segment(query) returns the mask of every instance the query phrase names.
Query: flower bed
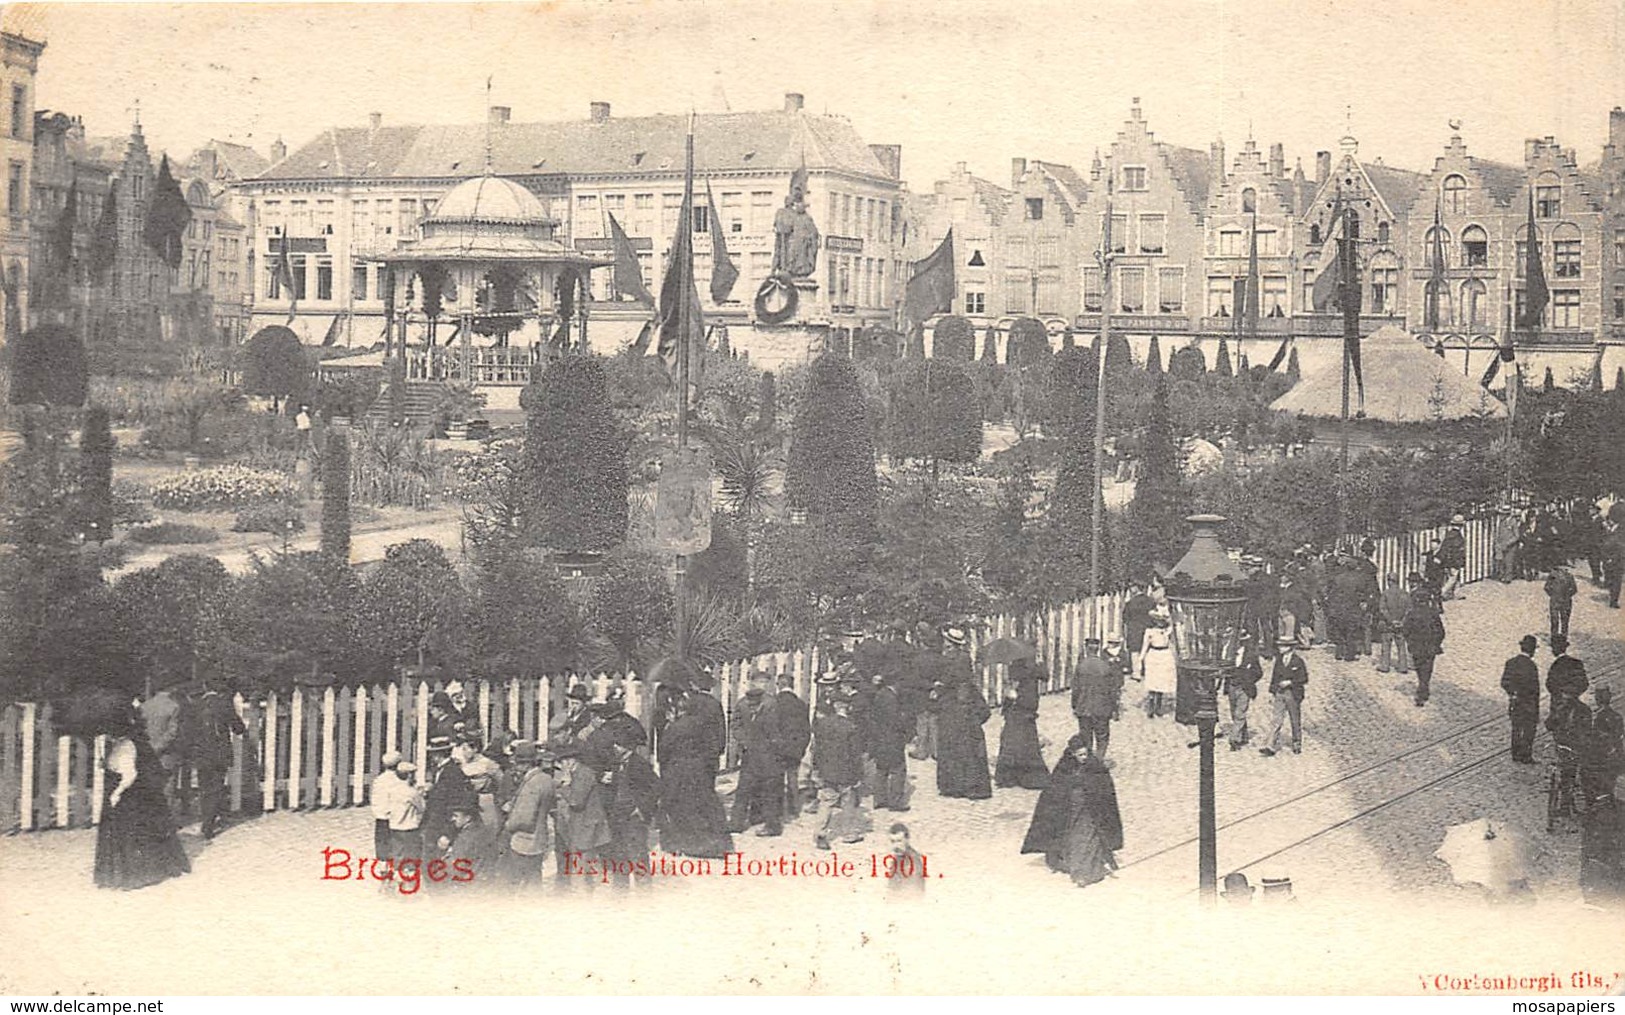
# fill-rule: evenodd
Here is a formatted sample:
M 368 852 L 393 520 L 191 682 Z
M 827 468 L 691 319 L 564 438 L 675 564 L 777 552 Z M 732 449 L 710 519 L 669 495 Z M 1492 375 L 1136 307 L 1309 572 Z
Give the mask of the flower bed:
M 260 504 L 292 501 L 298 491 L 293 479 L 281 472 L 253 469 L 236 464 L 186 472 L 160 479 L 151 485 L 153 504 L 160 508 L 184 511 L 235 509 Z
M 218 533 L 209 527 L 180 523 L 165 522 L 131 529 L 126 537 L 133 542 L 151 545 L 168 545 L 210 543 L 218 540 Z
M 266 532 L 271 533 L 302 532 L 305 528 L 305 522 L 298 508 L 290 504 L 278 502 L 250 507 L 239 512 L 232 527 L 233 532 Z

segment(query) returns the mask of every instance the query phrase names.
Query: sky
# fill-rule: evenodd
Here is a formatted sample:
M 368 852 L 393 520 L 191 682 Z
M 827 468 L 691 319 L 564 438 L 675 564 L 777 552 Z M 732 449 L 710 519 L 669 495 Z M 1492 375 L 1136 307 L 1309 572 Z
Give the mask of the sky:
M 81 115 L 92 135 L 123 133 L 138 107 L 150 143 L 182 155 L 211 138 L 248 143 L 264 152 L 278 135 L 294 150 L 330 126 L 361 126 L 376 111 L 389 123 L 481 122 L 491 77 L 491 104 L 511 106 L 515 122 L 583 118 L 591 101 L 609 101 L 615 115 L 781 108 L 784 92 L 802 92 L 809 111 L 846 115 L 867 142 L 902 144 L 905 180 L 922 192 L 963 160 L 977 174 L 1006 183 L 1013 155 L 1087 166 L 1094 152 L 1109 145 L 1137 96 L 1157 138 L 1201 149 L 1221 137 L 1232 155 L 1246 138 L 1280 143 L 1313 174 L 1313 156 L 1352 129 L 1363 159 L 1428 171 L 1457 121 L 1473 155 L 1520 164 L 1525 137 L 1554 135 L 1589 164 L 1606 141 L 1609 108 L 1625 104 L 1625 3 L 1620 0 L 1295 0 L 1146 0 L 1060 3 L 1047 0 L 889 0 L 885 2 L 741 2 L 737 0 L 560 0 L 545 4 L 9 4 L 0 15 L 7 29 L 45 40 L 36 104 Z

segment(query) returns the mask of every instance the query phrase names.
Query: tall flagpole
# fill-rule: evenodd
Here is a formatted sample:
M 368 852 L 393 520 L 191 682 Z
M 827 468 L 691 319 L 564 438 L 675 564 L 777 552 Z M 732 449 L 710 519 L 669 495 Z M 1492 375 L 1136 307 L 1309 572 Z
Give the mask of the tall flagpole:
M 1510 508 L 1512 504 L 1514 470 L 1515 411 L 1520 392 L 1513 387 L 1521 383 L 1521 364 L 1506 377 L 1507 395 L 1505 401 L 1507 412 L 1505 447 L 1505 503 Z M 1511 281 L 1504 282 L 1503 341 L 1504 346 L 1511 346 L 1513 341 L 1512 294 Z M 1501 357 L 1499 348 L 1494 355 Z
M 1105 424 L 1105 366 L 1109 342 L 1112 286 L 1111 281 L 1113 200 L 1113 180 L 1108 172 L 1107 181 L 1107 198 L 1103 224 L 1100 260 L 1102 271 L 1102 300 L 1097 363 L 1093 460 L 1090 569 L 1089 595 L 1096 598 L 1100 592 L 1100 561 L 1102 545 L 1102 517 L 1104 509 L 1102 488 L 1104 460 L 1103 443 Z M 1091 607 L 1088 632 L 1098 634 L 1098 609 Z
M 677 444 L 679 463 L 688 445 L 691 324 L 693 309 L 690 305 L 691 284 L 680 285 L 677 326 L 678 421 Z M 685 144 L 684 198 L 679 226 L 682 235 L 665 270 L 677 270 L 677 257 L 687 255 L 692 272 L 692 224 L 694 137 L 694 114 L 691 110 Z M 674 615 L 676 631 L 676 656 L 686 663 L 688 649 L 687 554 L 678 553 L 675 560 Z
M 1344 326 L 1343 335 L 1339 437 L 1339 462 L 1337 512 L 1339 538 L 1347 532 L 1347 480 L 1349 453 L 1349 439 L 1348 430 L 1350 401 L 1351 341 L 1358 341 L 1358 305 L 1351 313 L 1349 300 L 1358 299 L 1359 292 L 1353 278 L 1353 244 L 1350 229 L 1352 209 L 1342 208 L 1339 200 L 1340 212 L 1343 218 L 1338 255 L 1341 261 L 1340 298 Z

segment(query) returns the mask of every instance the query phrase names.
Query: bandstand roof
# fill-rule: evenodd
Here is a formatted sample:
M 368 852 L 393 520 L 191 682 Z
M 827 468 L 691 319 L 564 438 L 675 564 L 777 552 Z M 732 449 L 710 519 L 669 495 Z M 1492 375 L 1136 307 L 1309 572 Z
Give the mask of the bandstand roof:
M 568 248 L 552 236 L 555 224 L 534 194 L 520 184 L 488 174 L 460 182 L 440 200 L 434 213 L 423 221 L 423 236 L 375 258 L 386 262 L 485 262 L 558 263 L 587 267 L 602 266 L 611 263 Z
M 1480 385 L 1478 377 L 1464 376 L 1459 364 L 1437 356 L 1430 347 L 1398 327 L 1385 326 L 1361 341 L 1361 361 L 1365 395 L 1365 419 L 1393 423 L 1414 423 L 1466 419 L 1481 415 L 1505 418 L 1505 407 Z M 1335 418 L 1341 415 L 1342 370 L 1341 357 L 1334 357 L 1318 370 L 1304 374 L 1300 382 L 1271 404 L 1274 409 L 1317 417 Z

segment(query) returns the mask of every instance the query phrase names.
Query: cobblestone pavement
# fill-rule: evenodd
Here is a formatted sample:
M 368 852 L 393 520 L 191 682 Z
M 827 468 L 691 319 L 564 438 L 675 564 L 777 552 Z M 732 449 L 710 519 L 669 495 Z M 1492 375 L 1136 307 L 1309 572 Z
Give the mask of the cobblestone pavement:
M 910 762 L 916 792 L 909 815 L 876 814 L 877 834 L 834 852 L 854 864 L 852 877 L 720 876 L 664 878 L 625 897 L 576 877 L 572 892 L 482 893 L 477 909 L 439 892 L 406 896 L 364 881 L 324 880 L 323 846 L 370 852 L 370 816 L 362 809 L 274 815 L 237 824 L 210 845 L 186 832 L 193 874 L 134 894 L 99 892 L 89 885 L 94 831 L 50 832 L 0 839 L 0 991 L 225 992 L 471 992 L 711 990 L 732 993 L 883 991 L 1181 993 L 1437 992 L 1470 975 L 1556 977 L 1553 990 L 1572 990 L 1576 972 L 1625 983 L 1625 918 L 1582 908 L 1574 885 L 1579 835 L 1544 833 L 1544 765 L 1516 766 L 1503 754 L 1428 788 L 1424 784 L 1507 746 L 1499 672 L 1521 633 L 1543 631 L 1546 607 L 1537 583 L 1474 585 L 1447 607 L 1447 653 L 1438 662 L 1433 703 L 1416 710 L 1409 678 L 1311 651 L 1303 755 L 1218 751 L 1219 869 L 1292 878 L 1297 903 L 1203 912 L 1195 902 L 1196 767 L 1192 730 L 1136 712 L 1139 685 L 1130 685 L 1110 749 L 1128 840 L 1117 877 L 1082 891 L 1018 850 L 1037 793 L 1000 788 L 985 802 L 938 799 L 933 764 Z M 1432 856 L 1448 825 L 1486 815 L 1519 828 L 1544 847 L 1533 874 L 1538 901 L 1515 909 L 1489 904 Z M 1586 586 L 1573 619 L 1576 647 L 1598 681 L 1624 686 L 1620 617 Z M 892 818 L 905 817 L 930 866 L 924 893 L 899 892 L 868 874 Z M 737 838 L 749 858 L 816 857 L 813 816 L 801 817 L 779 839 Z M 1073 728 L 1064 694 L 1044 699 L 1039 727 L 1051 761 Z M 989 756 L 996 756 L 1000 721 L 988 722 Z M 96 942 L 154 942 L 120 949 Z

